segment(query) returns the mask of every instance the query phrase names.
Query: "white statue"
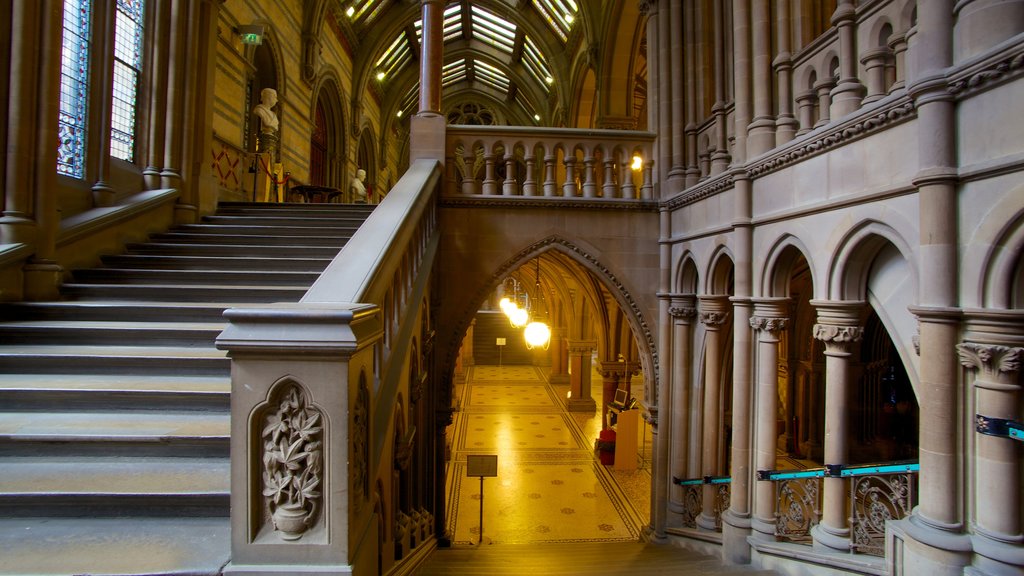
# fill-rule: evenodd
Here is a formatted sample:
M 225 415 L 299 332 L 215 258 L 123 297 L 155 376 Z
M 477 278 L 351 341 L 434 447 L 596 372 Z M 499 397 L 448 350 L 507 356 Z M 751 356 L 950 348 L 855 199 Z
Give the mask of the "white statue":
M 353 203 L 367 203 L 367 191 L 364 183 L 366 176 L 366 172 L 362 169 L 358 169 L 355 176 L 352 181 L 351 186 L 351 198 Z
M 272 88 L 264 88 L 261 92 L 261 102 L 254 107 L 253 114 L 258 116 L 261 122 L 260 129 L 260 134 L 273 134 L 277 132 L 279 127 L 279 120 L 276 114 L 272 109 L 277 104 L 277 96 L 276 91 Z

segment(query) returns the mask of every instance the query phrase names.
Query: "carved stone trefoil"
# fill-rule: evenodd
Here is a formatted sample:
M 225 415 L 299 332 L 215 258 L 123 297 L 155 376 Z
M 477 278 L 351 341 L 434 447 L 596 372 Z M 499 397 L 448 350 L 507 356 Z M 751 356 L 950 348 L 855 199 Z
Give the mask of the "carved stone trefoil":
M 261 436 L 263 469 L 262 473 L 264 502 L 276 529 L 285 541 L 298 540 L 317 520 L 321 507 L 323 476 L 323 416 L 319 409 L 312 406 L 303 388 L 297 383 L 289 382 L 279 395 L 277 405 L 264 418 Z

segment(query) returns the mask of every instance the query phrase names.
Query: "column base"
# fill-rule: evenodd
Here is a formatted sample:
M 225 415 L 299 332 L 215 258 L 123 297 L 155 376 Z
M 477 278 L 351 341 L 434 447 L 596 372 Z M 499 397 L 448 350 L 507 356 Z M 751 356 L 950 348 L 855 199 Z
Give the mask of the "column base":
M 1024 539 L 1021 535 L 1007 536 L 988 531 L 978 526 L 974 526 L 974 532 L 971 536 L 972 545 L 975 555 L 972 564 L 983 574 L 1024 574 Z
M 810 533 L 813 539 L 813 547 L 823 551 L 849 552 L 851 548 L 850 541 L 850 533 L 848 528 L 836 528 L 828 526 L 824 524 L 817 524 L 811 528 Z
M 437 160 L 443 164 L 445 160 L 446 117 L 435 113 L 421 112 L 410 118 L 410 162 L 420 159 Z
M 183 204 L 175 204 L 174 209 L 174 221 L 175 225 L 190 224 L 197 222 L 197 207 L 193 205 Z
M 717 532 L 717 522 L 715 517 L 701 513 L 696 519 L 697 528 L 706 531 Z
M 37 236 L 37 227 L 35 222 L 29 218 L 23 213 L 12 211 L 5 211 L 0 218 L 0 244 L 32 244 L 35 240 Z
M 831 92 L 832 99 L 830 113 L 830 117 L 833 121 L 845 116 L 857 110 L 861 107 L 863 97 L 866 91 L 864 85 L 856 81 L 841 81 Z
M 890 564 L 889 573 L 916 574 L 926 574 L 930 576 L 963 576 L 965 567 L 971 563 L 972 546 L 969 536 L 938 527 L 914 513 L 910 517 L 896 521 L 886 522 L 886 545 L 885 556 Z M 902 564 L 897 566 L 890 565 L 897 558 L 902 559 Z
M 24 299 L 30 301 L 38 301 L 55 300 L 59 298 L 59 288 L 62 282 L 63 269 L 57 263 L 50 261 L 31 263 L 23 267 L 24 283 Z
M 776 525 L 774 519 L 763 519 L 755 516 L 750 519 L 751 534 L 750 536 L 752 539 L 771 542 L 775 542 L 777 539 L 775 535 L 776 529 Z
M 722 532 L 723 536 L 722 549 L 722 561 L 727 564 L 751 564 L 751 548 L 747 538 L 751 535 L 751 520 L 749 516 L 738 515 L 727 509 L 722 516 Z

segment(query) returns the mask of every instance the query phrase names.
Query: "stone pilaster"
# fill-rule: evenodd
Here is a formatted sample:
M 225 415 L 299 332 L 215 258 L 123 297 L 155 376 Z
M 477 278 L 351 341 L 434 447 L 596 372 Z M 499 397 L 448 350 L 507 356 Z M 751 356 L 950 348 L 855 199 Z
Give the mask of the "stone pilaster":
M 1007 437 L 1007 423 L 1021 419 L 1021 363 L 1024 358 L 1024 334 L 1021 330 L 1024 317 L 1019 311 L 967 311 L 966 334 L 967 341 L 957 345 L 960 361 L 974 377 L 975 410 L 973 439 L 976 457 L 973 481 L 976 500 L 972 518 L 971 540 L 975 555 L 972 564 L 982 572 L 988 574 L 1024 573 L 1024 535 L 1022 531 L 1021 505 L 1023 490 L 1020 464 L 1024 455 L 1022 443 Z
M 824 344 L 826 361 L 825 390 L 825 444 L 824 449 L 825 465 L 848 465 L 849 435 L 850 391 L 851 387 L 850 358 L 853 347 L 864 336 L 861 321 L 864 306 L 864 302 L 812 301 L 818 312 L 818 323 L 814 325 L 813 336 Z M 828 477 L 824 479 L 822 521 L 811 530 L 815 546 L 831 550 L 850 551 L 849 511 L 847 503 L 849 494 L 847 479 Z
M 778 433 L 778 350 L 781 333 L 788 326 L 789 298 L 754 299 L 754 310 L 749 322 L 752 329 L 756 331 L 758 338 L 756 359 L 757 370 L 756 393 L 757 401 L 756 405 L 754 463 L 757 470 L 770 470 L 776 467 L 776 449 Z M 775 493 L 773 484 L 768 481 L 757 482 L 755 491 L 754 514 L 751 523 L 752 537 L 762 540 L 775 541 Z
M 569 379 L 570 391 L 566 404 L 569 411 L 592 412 L 596 411 L 596 403 L 592 396 L 592 352 L 597 348 L 597 342 L 590 340 L 568 340 L 569 370 L 570 374 Z
M 729 319 L 731 307 L 727 296 L 712 295 L 699 297 L 699 315 L 706 332 L 704 366 L 704 388 L 701 472 L 702 476 L 716 476 L 721 474 L 722 462 L 720 456 L 719 436 L 721 427 L 722 406 L 721 401 L 722 331 Z M 706 483 L 703 487 L 702 511 L 697 520 L 698 528 L 711 531 L 716 530 L 717 522 L 714 511 L 716 487 Z
M 697 314 L 695 296 L 673 296 L 669 311 L 672 321 L 672 349 L 671 410 L 670 414 L 671 426 L 671 477 L 686 478 L 690 477 L 687 465 L 690 440 L 689 433 L 690 394 L 692 386 L 692 324 Z M 682 487 L 674 485 L 671 493 L 670 510 L 678 515 L 682 512 Z

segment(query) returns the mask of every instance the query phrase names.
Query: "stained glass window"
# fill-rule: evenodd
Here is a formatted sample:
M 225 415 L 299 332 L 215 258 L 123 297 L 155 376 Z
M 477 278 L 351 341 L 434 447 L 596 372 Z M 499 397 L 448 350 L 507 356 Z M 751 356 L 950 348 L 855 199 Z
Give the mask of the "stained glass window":
M 91 17 L 91 0 L 65 0 L 64 5 L 60 101 L 58 124 L 58 135 L 59 141 L 57 167 L 58 173 L 80 178 L 84 176 L 84 162 L 86 139 L 87 96 L 89 65 L 89 45 Z
M 113 75 L 113 102 L 111 118 L 111 132 L 110 153 L 112 157 L 128 161 L 134 161 L 136 128 L 137 88 L 142 66 L 143 34 L 143 16 L 144 4 L 143 0 L 117 0 L 115 28 Z

